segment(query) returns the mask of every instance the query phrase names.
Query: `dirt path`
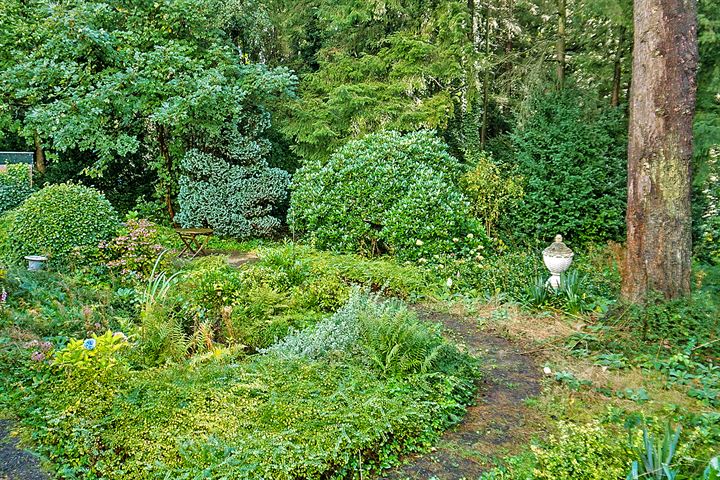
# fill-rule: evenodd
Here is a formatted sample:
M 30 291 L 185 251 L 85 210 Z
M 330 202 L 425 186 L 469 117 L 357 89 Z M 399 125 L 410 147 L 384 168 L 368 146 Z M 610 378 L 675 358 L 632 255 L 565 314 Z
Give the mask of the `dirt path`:
M 408 458 L 405 465 L 389 471 L 379 478 L 398 480 L 475 480 L 492 466 L 492 458 L 516 453 L 529 442 L 531 435 L 536 432 L 540 420 L 535 412 L 526 406 L 524 400 L 537 396 L 540 392 L 541 369 L 531 357 L 519 353 L 518 348 L 506 339 L 479 330 L 475 321 L 454 315 L 420 311 L 420 315 L 425 319 L 443 324 L 448 336 L 460 344 L 464 345 L 470 353 L 483 359 L 484 375 L 474 406 L 469 407 L 464 420 L 455 428 L 445 433 L 432 452 Z
M 18 441 L 9 434 L 13 423 L 7 420 L 0 420 L 0 480 L 45 480 L 50 478 L 40 467 L 40 464 L 36 457 L 30 453 L 18 447 Z
M 259 258 L 257 254 L 250 252 L 251 253 L 245 252 L 234 251 L 224 254 L 228 256 L 228 264 L 233 267 L 237 268 L 242 265 L 248 263 L 253 263 L 259 260 Z

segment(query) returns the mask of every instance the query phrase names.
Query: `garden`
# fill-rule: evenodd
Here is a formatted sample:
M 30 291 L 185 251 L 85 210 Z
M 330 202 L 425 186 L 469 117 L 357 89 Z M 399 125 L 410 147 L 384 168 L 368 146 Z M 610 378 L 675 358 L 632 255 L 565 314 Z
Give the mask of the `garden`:
M 679 32 L 699 30 L 691 45 L 673 41 L 664 56 L 633 43 L 633 29 L 662 37 L 657 18 L 637 12 L 663 10 L 660 0 L 584 2 L 579 0 L 543 2 L 259 0 L 70 1 L 8 0 L 0 9 L 0 181 L 0 480 L 81 479 L 720 480 L 720 6 L 711 0 L 673 10 L 670 23 Z M 667 73 L 661 80 L 637 73 L 650 65 Z

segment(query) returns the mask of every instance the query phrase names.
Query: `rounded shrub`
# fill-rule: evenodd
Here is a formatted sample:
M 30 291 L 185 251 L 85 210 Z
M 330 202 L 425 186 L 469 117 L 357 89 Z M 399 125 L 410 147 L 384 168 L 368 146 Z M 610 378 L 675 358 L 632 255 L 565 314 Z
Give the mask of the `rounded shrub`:
M 27 165 L 8 165 L 5 172 L 0 172 L 0 215 L 9 210 L 15 208 L 31 195 L 34 191 L 30 183 L 30 174 Z
M 7 240 L 9 246 L 17 258 L 27 255 L 41 254 L 49 256 L 53 263 L 64 262 L 75 247 L 96 247 L 100 241 L 111 239 L 121 223 L 118 214 L 109 202 L 100 192 L 85 186 L 73 184 L 59 184 L 46 187 L 31 196 L 13 212 Z
M 456 185 L 461 170 L 457 160 L 448 153 L 447 146 L 430 131 L 422 131 L 406 134 L 388 131 L 369 135 L 350 142 L 336 152 L 326 161 L 310 161 L 297 172 L 293 181 L 289 224 L 296 232 L 308 234 L 320 248 L 369 254 L 390 253 L 402 259 L 414 260 L 440 254 L 459 253 L 458 238 L 469 238 L 479 245 L 487 242 L 481 225 L 471 217 L 469 202 Z

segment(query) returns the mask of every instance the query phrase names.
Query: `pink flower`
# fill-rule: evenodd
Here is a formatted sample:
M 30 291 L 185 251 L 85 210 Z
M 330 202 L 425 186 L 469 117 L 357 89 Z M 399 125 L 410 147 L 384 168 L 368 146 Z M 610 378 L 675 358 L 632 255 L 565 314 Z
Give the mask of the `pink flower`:
M 37 351 L 35 351 L 31 356 L 31 360 L 38 362 L 40 362 L 44 360 L 46 358 L 44 353 Z

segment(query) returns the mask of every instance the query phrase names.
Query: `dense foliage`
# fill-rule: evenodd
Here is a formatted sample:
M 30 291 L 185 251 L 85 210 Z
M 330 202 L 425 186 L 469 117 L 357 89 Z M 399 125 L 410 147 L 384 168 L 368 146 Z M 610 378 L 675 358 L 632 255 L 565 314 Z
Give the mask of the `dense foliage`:
M 404 135 L 393 131 L 367 135 L 362 139 L 350 142 L 335 153 L 326 161 L 311 161 L 295 174 L 290 215 L 291 226 L 296 232 L 306 234 L 320 247 L 349 252 L 361 252 L 369 254 L 392 253 L 403 259 L 416 259 L 444 253 L 458 253 L 462 247 L 482 247 L 485 241 L 482 228 L 471 219 L 469 203 L 457 186 L 457 178 L 460 171 L 458 163 L 447 151 L 447 147 L 428 130 Z
M 279 206 L 286 200 L 289 177 L 286 171 L 276 168 L 268 168 L 264 162 L 257 160 L 249 166 L 232 164 L 211 154 L 190 150 L 183 158 L 181 164 L 182 172 L 178 202 L 181 209 L 175 220 L 185 227 L 211 227 L 218 234 L 243 239 L 261 236 L 268 236 L 278 231 L 281 224 L 278 214 Z M 235 159 L 249 156 L 252 162 L 252 152 L 234 150 L 232 155 Z
M 487 152 L 467 152 L 466 159 L 470 165 L 470 169 L 462 178 L 461 184 L 464 192 L 471 200 L 472 211 L 475 216 L 483 221 L 488 235 L 494 234 L 501 216 L 504 211 L 512 210 L 524 194 L 521 178 L 511 176 L 502 171 Z
M 157 226 L 147 220 L 127 219 L 119 235 L 107 241 L 102 241 L 97 245 L 99 258 L 107 269 L 120 277 L 130 282 L 147 280 L 151 276 L 158 257 L 165 248 L 160 242 L 160 233 Z
M 720 7 L 718 0 L 698 0 L 699 75 L 694 137 L 693 229 L 695 252 L 691 295 L 671 302 L 651 295 L 643 306 L 618 304 L 625 208 L 626 134 L 633 26 L 631 0 L 504 1 L 430 0 L 177 0 L 157 1 L 3 0 L 0 13 L 0 149 L 35 152 L 34 190 L 23 166 L 0 174 L 0 409 L 58 479 L 118 478 L 359 479 L 380 475 L 410 452 L 428 452 L 438 468 L 482 467 L 481 480 L 718 478 L 720 433 Z M 559 232 L 576 254 L 558 289 L 549 288 L 540 250 Z M 170 226 L 214 228 L 209 257 L 177 258 L 181 240 Z M 439 434 L 460 420 L 473 400 L 484 417 L 449 456 Z M 25 254 L 48 254 L 53 262 L 46 271 L 29 272 L 21 257 Z M 664 469 L 650 468 L 648 456 L 680 438 Z M 287 219 L 294 242 L 276 243 L 258 237 L 283 235 Z M 481 374 L 490 397 L 473 399 Z
M 139 177 L 121 174 L 124 181 L 152 183 L 158 198 L 171 213 L 177 192 L 178 163 L 190 147 L 213 151 L 220 145 L 242 145 L 246 156 L 259 161 L 269 147 L 265 132 L 270 122 L 270 103 L 291 91 L 294 77 L 284 68 L 271 69 L 249 61 L 244 52 L 252 45 L 253 33 L 264 26 L 254 12 L 238 2 L 211 0 L 192 0 L 173 2 L 137 2 L 120 5 L 110 1 L 83 2 L 13 1 L 4 3 L 0 41 L 2 52 L 0 127 L 3 132 L 59 153 L 59 158 L 82 159 L 82 171 L 96 176 L 134 170 Z M 126 194 L 143 191 L 129 185 L 124 188 Z
M 713 149 L 708 154 L 708 161 L 705 167 L 705 180 L 701 183 L 703 190 L 699 197 L 703 200 L 700 204 L 701 215 L 696 219 L 698 235 L 696 246 L 696 253 L 704 260 L 720 266 L 720 150 Z
M 622 478 L 628 470 L 632 454 L 627 436 L 610 431 L 607 427 L 598 424 L 580 425 L 565 424 L 560 427 L 560 434 L 549 439 L 554 448 L 537 448 L 537 463 L 534 474 L 535 480 L 603 480 L 609 478 Z
M 172 360 L 179 360 L 190 354 L 210 351 L 216 345 L 230 345 L 241 344 L 253 351 L 267 347 L 293 330 L 311 326 L 325 315 L 336 310 L 347 301 L 350 291 L 349 283 L 382 289 L 395 295 L 414 298 L 424 292 L 424 276 L 417 269 L 369 260 L 359 261 L 351 257 L 346 257 L 347 263 L 334 261 L 328 264 L 328 257 L 315 254 L 304 248 L 289 246 L 264 252 L 262 261 L 246 269 L 238 270 L 227 265 L 222 259 L 212 258 L 204 259 L 183 270 L 162 298 L 145 299 L 145 306 L 141 314 L 141 330 L 138 362 L 145 364 L 157 364 Z
M 575 92 L 539 96 L 534 100 L 528 120 L 516 129 L 511 136 L 515 157 L 509 168 L 524 179 L 524 195 L 515 208 L 503 210 L 502 227 L 507 236 L 517 241 L 544 244 L 559 233 L 569 240 L 580 244 L 622 239 L 624 235 L 624 210 L 626 194 L 625 142 L 623 138 L 624 122 L 615 114 L 606 114 L 595 112 L 582 105 Z
M 80 247 L 97 246 L 99 242 L 111 238 L 121 224 L 117 212 L 101 193 L 86 186 L 70 184 L 59 184 L 46 187 L 31 196 L 20 206 L 11 213 L 10 224 L 6 240 L 16 260 L 26 255 L 46 255 L 57 264 L 65 262 L 74 249 Z
M 0 215 L 18 206 L 35 191 L 31 185 L 30 174 L 27 165 L 8 165 L 6 171 L 0 173 Z

